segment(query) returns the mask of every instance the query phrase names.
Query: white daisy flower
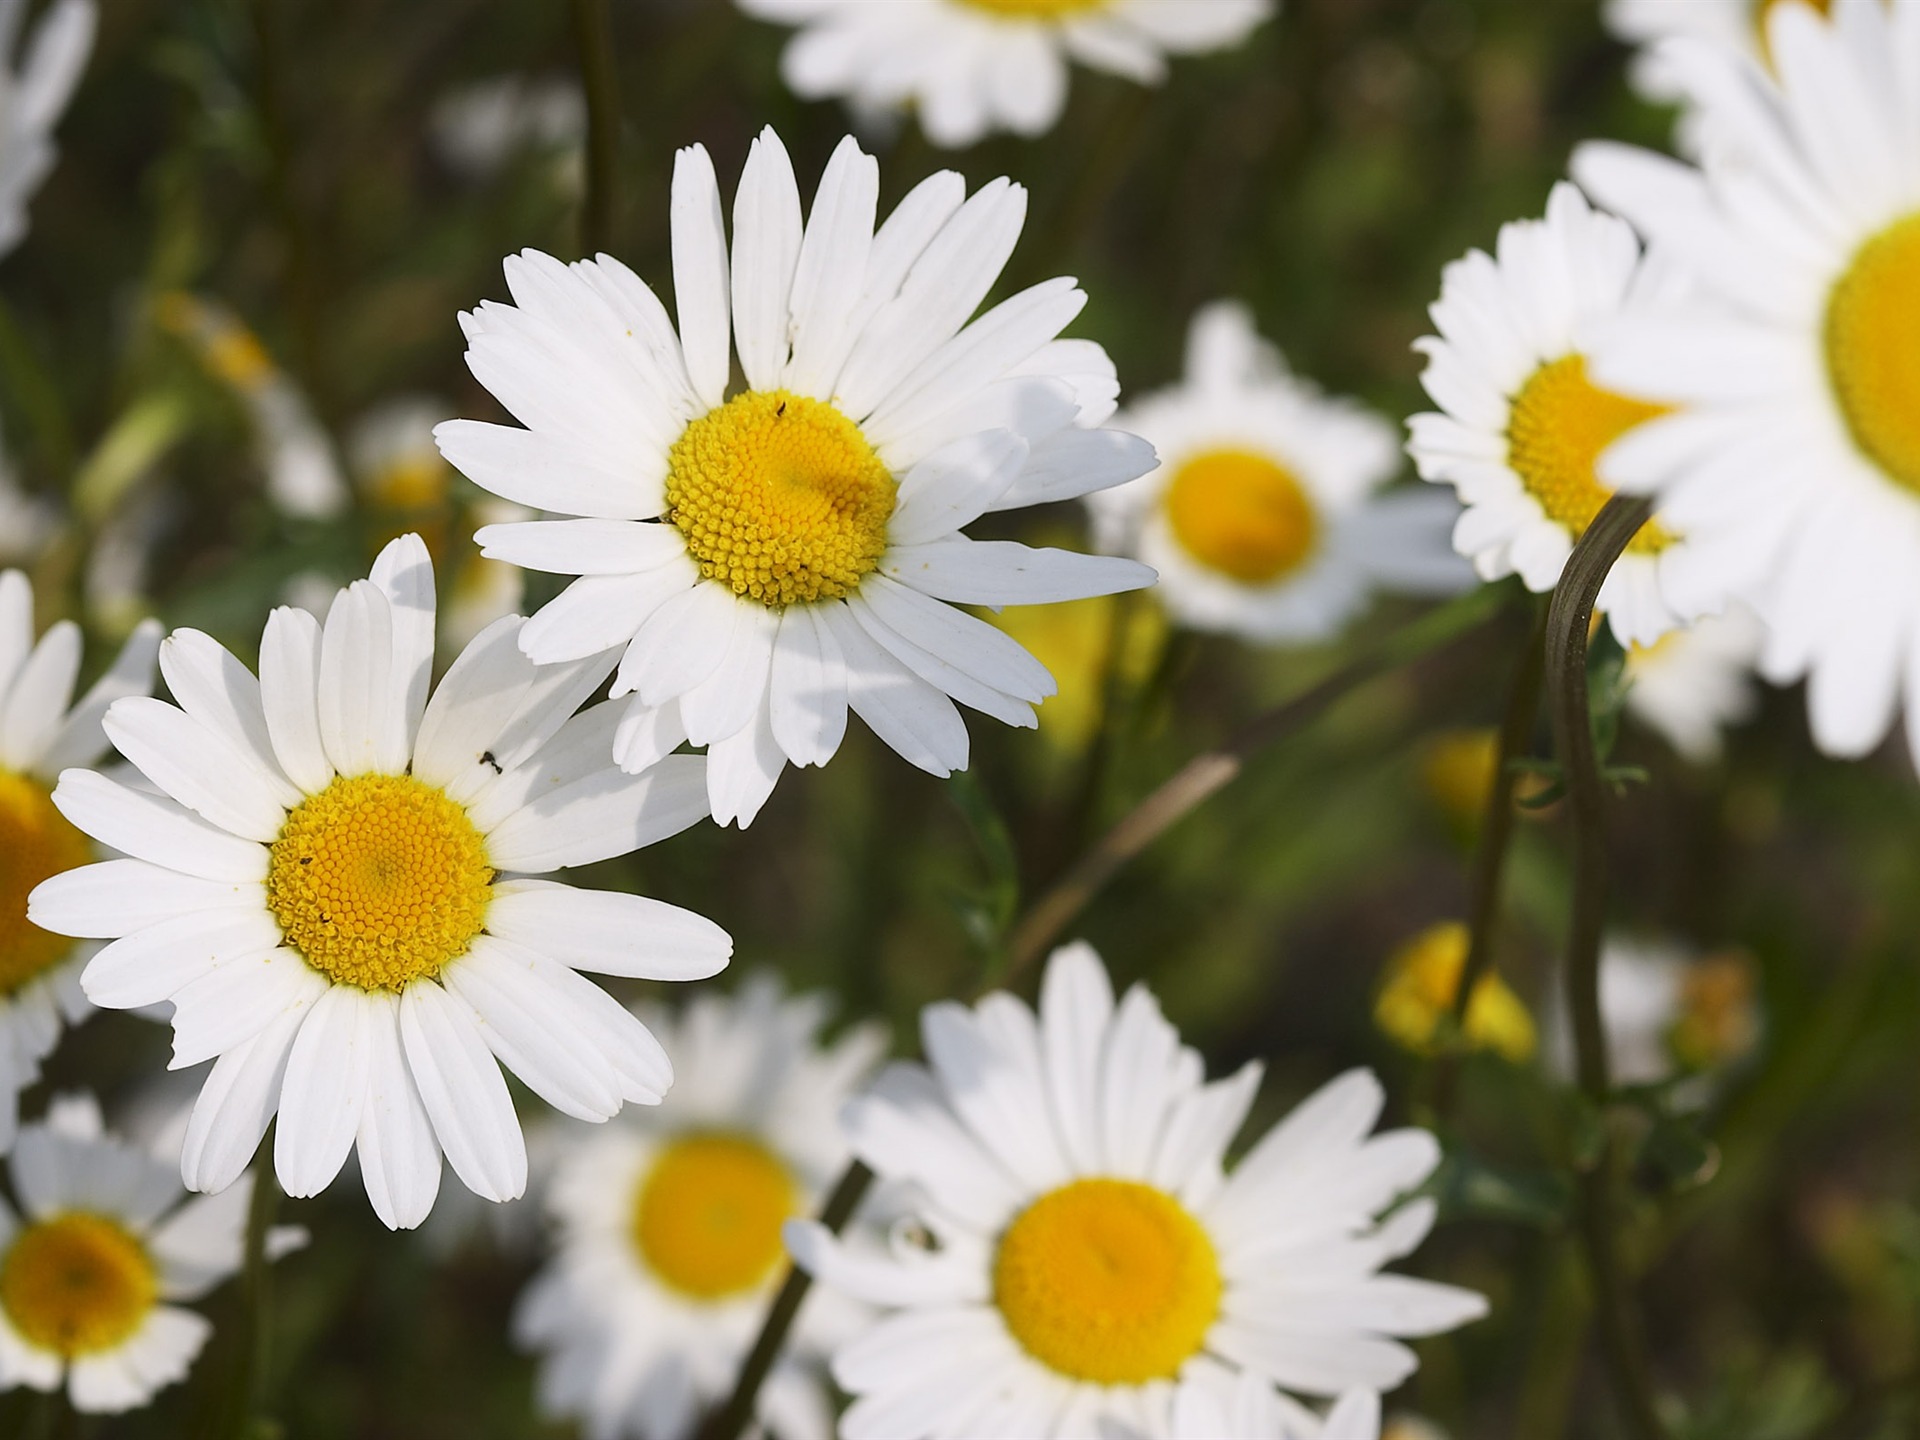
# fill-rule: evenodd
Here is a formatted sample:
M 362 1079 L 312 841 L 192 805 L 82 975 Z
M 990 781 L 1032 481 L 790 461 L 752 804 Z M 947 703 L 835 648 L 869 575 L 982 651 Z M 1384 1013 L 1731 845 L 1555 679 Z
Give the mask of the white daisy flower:
M 201 1298 L 240 1268 L 252 1175 L 220 1195 L 186 1200 L 173 1164 L 104 1132 L 98 1107 L 90 1097 L 62 1097 L 43 1122 L 25 1126 L 8 1164 L 19 1214 L 0 1200 L 0 1389 L 26 1386 L 42 1391 L 64 1390 L 76 1411 L 115 1414 L 147 1404 L 158 1391 L 184 1378 L 213 1329 L 203 1316 L 179 1303 Z M 268 1254 L 282 1253 L 300 1242 L 296 1231 L 277 1235 Z
M 82 662 L 82 632 L 71 620 L 56 623 L 35 643 L 32 590 L 23 573 L 0 572 L 0 1154 L 14 1143 L 19 1093 L 38 1078 L 40 1062 L 53 1050 L 65 1025 L 76 1024 L 93 1011 L 80 988 L 80 973 L 98 945 L 79 944 L 29 921 L 28 895 L 42 880 L 97 860 L 96 847 L 60 813 L 51 797 L 61 771 L 70 766 L 96 764 L 109 747 L 101 720 L 116 698 L 150 691 L 161 630 L 150 621 L 137 628 L 106 673 L 75 705 L 74 690 Z
M 1630 685 L 1624 703 L 1629 714 L 1664 737 L 1682 757 L 1695 764 L 1710 764 L 1721 755 L 1724 731 L 1753 717 L 1759 698 L 1753 672 L 1764 641 L 1763 629 L 1750 610 L 1735 602 L 1722 615 L 1705 617 L 1646 646 L 1629 647 L 1624 670 Z
M 1910 118 L 1920 109 L 1920 0 L 1839 0 L 1828 23 L 1801 4 L 1780 4 L 1770 16 L 1771 74 L 1714 48 L 1674 41 L 1665 51 L 1702 113 L 1741 138 L 1738 161 L 1710 154 L 1702 170 L 1619 145 L 1586 145 L 1574 157 L 1581 182 L 1650 237 L 1652 253 L 1686 269 L 1694 286 L 1687 303 L 1633 316 L 1609 332 L 1593 358 L 1602 383 L 1681 408 L 1622 441 L 1604 460 L 1609 484 L 1659 492 L 1662 511 L 1691 538 L 1666 575 L 1671 600 L 1689 615 L 1718 610 L 1731 595 L 1750 600 L 1766 626 L 1760 673 L 1777 684 L 1807 677 L 1811 730 L 1823 751 L 1848 758 L 1870 752 L 1890 730 L 1905 694 L 1910 749 L 1920 758 L 1920 344 L 1920 153 Z
M 24 0 L 0 0 L 0 257 L 15 249 L 28 229 L 27 205 L 57 159 L 52 132 L 78 83 L 92 48 L 98 14 L 94 0 L 59 0 L 45 12 L 21 50 L 21 30 L 27 7 Z
M 587 120 L 585 96 L 576 78 L 539 78 L 510 74 L 474 82 L 453 90 L 435 102 L 429 118 L 429 137 L 435 151 L 448 166 L 470 181 L 484 181 L 499 172 L 517 153 L 525 150 L 576 151 L 584 138 Z
M 1083 943 L 1058 950 L 1047 965 L 1038 1016 L 1013 996 L 995 993 L 971 1010 L 948 1002 L 923 1012 L 923 1039 L 931 1066 L 893 1065 L 842 1114 L 855 1153 L 885 1181 L 913 1186 L 927 1245 L 869 1257 L 809 1221 L 787 1227 L 795 1260 L 826 1284 L 896 1312 L 835 1353 L 833 1375 L 856 1399 L 841 1423 L 845 1438 L 1085 1434 L 1104 1418 L 1165 1440 L 1173 1385 L 1215 1365 L 1317 1397 L 1398 1385 L 1417 1362 L 1393 1337 L 1441 1333 L 1486 1313 L 1478 1294 L 1378 1270 L 1418 1246 L 1436 1217 L 1429 1200 L 1392 1207 L 1436 1167 L 1441 1153 L 1431 1134 L 1407 1129 L 1368 1138 L 1385 1098 L 1372 1074 L 1356 1070 L 1324 1087 L 1226 1172 L 1223 1158 L 1261 1079 L 1257 1063 L 1211 1085 L 1148 991 L 1136 985 L 1117 1005 L 1100 959 Z
M 1336 635 L 1379 587 L 1432 595 L 1470 589 L 1475 576 L 1451 549 L 1447 535 L 1460 511 L 1448 498 L 1425 488 L 1387 496 L 1375 494 L 1401 467 L 1395 427 L 1354 402 L 1329 397 L 1288 372 L 1278 351 L 1258 335 L 1246 306 L 1222 301 L 1197 313 L 1189 331 L 1185 382 L 1123 409 L 1114 423 L 1155 445 L 1161 467 L 1140 480 L 1089 497 L 1102 547 L 1140 557 L 1160 573 L 1159 597 L 1176 619 L 1194 628 L 1237 633 L 1257 642 L 1313 642 Z
M 612 694 L 632 697 L 613 749 L 623 768 L 640 770 L 687 739 L 708 746 L 715 819 L 749 824 L 788 763 L 824 765 L 841 744 L 849 708 L 909 761 L 941 777 L 968 764 L 968 736 L 952 698 L 1017 726 L 1035 725 L 1033 705 L 1055 692 L 1051 676 L 1007 635 L 956 607 L 1064 601 L 1146 585 L 1153 573 L 1129 560 L 967 538 L 960 529 L 985 513 L 1069 498 L 1134 478 L 1153 464 L 1144 441 L 1096 426 L 1112 413 L 1117 386 L 1107 355 L 1091 342 L 1056 339 L 1086 301 L 1071 279 L 1047 280 L 966 323 L 997 278 L 1024 223 L 1025 192 L 1001 179 L 966 199 L 961 177 L 945 171 L 918 185 L 876 233 L 877 165 L 849 138 L 834 154 L 805 225 L 789 157 L 770 129 L 754 144 L 736 198 L 730 260 L 712 163 L 699 146 L 678 155 L 671 219 L 680 334 L 648 287 L 611 256 L 569 266 L 532 251 L 505 262 L 515 307 L 487 302 L 463 317 L 470 369 L 528 429 L 458 420 L 436 431 L 447 458 L 484 488 L 518 503 L 583 518 L 486 527 L 477 537 L 490 557 L 580 578 L 527 625 L 522 644 L 542 664 L 626 647 Z M 729 394 L 730 332 L 746 386 Z
M 542 1409 L 553 1417 L 580 1417 L 591 1440 L 681 1440 L 727 1395 L 785 1269 L 780 1227 L 791 1217 L 813 1213 L 848 1157 L 837 1112 L 884 1049 L 884 1036 L 876 1027 L 855 1028 L 829 1048 L 819 1041 L 828 1006 L 818 994 L 784 998 L 777 979 L 759 975 L 733 997 L 702 993 L 675 1019 L 652 1009 L 642 1013 L 677 1063 L 675 1103 L 570 1139 L 557 1159 L 547 1206 L 558 1228 L 558 1254 L 523 1296 L 514 1321 L 519 1340 L 545 1353 L 539 1383 Z M 846 1328 L 852 1306 L 811 1305 L 759 1396 L 759 1421 L 779 1440 L 825 1440 L 833 1432 L 823 1367 L 825 1350 Z
M 1274 0 L 740 0 L 741 9 L 759 18 L 802 27 L 783 55 L 782 73 L 791 90 L 804 98 L 845 97 L 857 110 L 887 112 L 913 107 L 929 140 L 947 149 L 968 146 L 998 130 L 1034 137 L 1052 128 L 1064 111 L 1071 60 L 1148 85 L 1164 80 L 1167 55 L 1197 53 L 1235 47 L 1274 12 Z
M 1476 250 L 1445 268 L 1441 298 L 1429 311 L 1439 334 L 1416 343 L 1428 360 L 1422 383 L 1443 412 L 1412 417 L 1408 449 L 1424 479 L 1452 484 L 1465 506 L 1453 542 L 1487 581 L 1517 572 L 1529 590 L 1542 594 L 1555 587 L 1575 542 L 1612 495 L 1596 477 L 1596 459 L 1619 436 L 1662 414 L 1663 408 L 1602 389 L 1588 374 L 1588 351 L 1597 329 L 1624 313 L 1652 311 L 1669 301 L 1673 284 L 1644 259 L 1631 229 L 1621 220 L 1594 212 L 1573 185 L 1555 186 L 1543 220 L 1511 222 L 1501 228 L 1495 257 Z M 1649 644 L 1680 622 L 1662 596 L 1661 579 L 1686 543 L 1658 517 L 1642 528 L 1607 578 L 1598 600 L 1622 644 Z
M 78 769 L 63 773 L 53 801 L 73 824 L 128 857 L 68 872 L 41 885 L 30 901 L 33 921 L 59 933 L 113 939 L 81 977 L 89 999 L 110 1009 L 173 1002 L 174 1069 L 214 1060 L 189 1126 L 181 1172 L 192 1189 L 219 1192 L 241 1173 L 277 1111 L 275 1170 L 290 1196 L 324 1190 L 355 1147 L 372 1207 L 389 1227 L 416 1226 L 432 1208 L 444 1153 L 466 1186 L 493 1201 L 516 1197 L 527 1183 L 523 1136 L 495 1056 L 557 1110 L 602 1121 L 628 1101 L 657 1104 L 673 1079 L 667 1057 L 642 1024 L 577 970 L 663 980 L 707 977 L 725 966 L 731 943 L 710 921 L 646 897 L 585 890 L 526 877 L 621 855 L 682 830 L 705 814 L 704 761 L 678 756 L 637 777 L 604 763 L 617 710 L 575 708 L 603 683 L 611 656 L 537 670 L 518 649 L 519 617 L 501 621 L 476 639 L 429 698 L 435 608 L 432 572 L 423 542 L 407 535 L 384 549 L 371 576 L 339 594 L 323 627 L 303 610 L 276 609 L 263 634 L 260 680 L 207 635 L 177 630 L 161 647 L 160 666 L 177 703 L 122 699 L 106 715 L 106 733 L 160 795 Z

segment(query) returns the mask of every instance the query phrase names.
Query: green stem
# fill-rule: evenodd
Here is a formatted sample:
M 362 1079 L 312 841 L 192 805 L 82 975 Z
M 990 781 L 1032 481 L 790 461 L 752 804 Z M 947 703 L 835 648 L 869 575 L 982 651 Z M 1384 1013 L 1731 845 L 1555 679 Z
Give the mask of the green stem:
M 1489 619 L 1505 598 L 1503 589 L 1483 586 L 1431 611 L 1386 636 L 1319 683 L 1246 724 L 1220 747 L 1195 757 L 1136 806 L 1044 893 L 1010 932 L 1005 980 L 1034 964 L 1116 873 L 1162 834 L 1237 777 L 1250 757 L 1307 725 L 1356 688 L 1452 642 Z
M 581 222 L 581 246 L 588 255 L 611 250 L 618 209 L 618 149 L 620 105 L 608 0 L 573 0 L 572 9 L 587 105 L 586 180 Z
M 1589 1269 L 1602 1348 L 1629 1430 L 1640 1440 L 1666 1440 L 1668 1432 L 1657 1411 L 1637 1317 L 1620 1248 L 1616 1155 L 1606 1111 L 1611 1094 L 1605 1027 L 1599 1000 L 1600 951 L 1608 884 L 1605 824 L 1605 791 L 1592 729 L 1587 672 L 1588 644 L 1596 598 L 1609 571 L 1651 513 L 1651 500 L 1616 496 L 1599 514 L 1576 545 L 1549 606 L 1546 640 L 1547 685 L 1556 746 L 1564 773 L 1573 849 L 1573 889 L 1565 982 L 1574 1033 L 1578 1085 L 1601 1122 L 1600 1151 L 1580 1174 L 1579 1227 Z
M 270 1281 L 267 1242 L 281 1194 L 273 1171 L 270 1147 L 256 1172 L 248 1212 L 241 1285 L 242 1332 L 238 1337 L 238 1354 L 230 1413 L 233 1440 L 243 1440 L 254 1432 L 254 1419 L 261 1406 L 268 1362 Z
M 701 1440 L 737 1440 L 753 1421 L 758 1393 L 777 1359 L 811 1284 L 811 1276 L 797 1267 L 790 1267 L 786 1278 L 773 1303 L 753 1347 L 743 1365 L 733 1393 L 702 1429 Z M 820 1224 L 836 1234 L 845 1226 L 873 1179 L 873 1172 L 858 1161 L 853 1161 L 839 1179 L 821 1211 Z
M 1512 763 L 1528 750 L 1539 706 L 1544 668 L 1546 609 L 1542 607 L 1532 628 L 1513 679 L 1498 738 L 1495 769 L 1478 829 L 1469 882 L 1468 947 L 1450 1008 L 1456 1033 L 1464 1033 L 1471 999 L 1482 978 L 1492 969 L 1503 879 L 1515 820 L 1514 792 L 1518 778 Z M 1443 1116 L 1450 1110 L 1457 1076 L 1457 1053 L 1441 1055 L 1434 1070 L 1433 1104 L 1436 1114 Z

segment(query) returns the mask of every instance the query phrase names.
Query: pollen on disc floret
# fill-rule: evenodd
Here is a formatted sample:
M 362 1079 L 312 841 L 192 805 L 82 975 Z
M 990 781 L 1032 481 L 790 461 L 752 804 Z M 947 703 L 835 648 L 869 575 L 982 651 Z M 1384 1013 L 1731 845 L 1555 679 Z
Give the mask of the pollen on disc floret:
M 846 597 L 876 567 L 887 546 L 887 526 L 895 506 L 897 484 L 857 426 L 831 405 L 782 390 L 745 392 L 689 424 L 670 452 L 666 492 L 669 519 L 679 529 L 703 576 L 772 608 Z
M 1135 1385 L 1173 1377 L 1201 1347 L 1219 1312 L 1222 1290 L 1217 1254 L 1205 1230 L 1174 1198 L 1147 1184 L 1106 1178 L 1077 1180 L 1040 1197 L 1013 1221 L 1001 1239 L 994 1267 L 994 1299 L 1013 1335 L 1031 1356 L 1059 1374 L 1096 1384 Z
M 466 953 L 484 926 L 493 876 L 483 839 L 463 809 L 439 790 L 405 775 L 367 775 L 338 779 L 293 810 L 271 851 L 267 890 L 269 907 L 290 943 L 312 967 L 335 982 L 370 990 L 400 991 L 412 980 L 434 977 L 449 962 Z

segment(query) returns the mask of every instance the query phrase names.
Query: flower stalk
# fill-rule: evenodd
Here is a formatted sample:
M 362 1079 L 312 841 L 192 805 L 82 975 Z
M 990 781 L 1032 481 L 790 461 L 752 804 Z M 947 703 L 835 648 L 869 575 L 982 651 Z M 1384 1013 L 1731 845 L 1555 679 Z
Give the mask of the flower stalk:
M 581 249 L 589 255 L 611 250 L 618 205 L 618 148 L 620 105 L 608 0 L 573 0 L 572 9 L 587 107 L 585 190 L 581 220 Z
M 1565 981 L 1574 1032 L 1578 1086 L 1593 1112 L 1602 1117 L 1598 1150 L 1579 1175 L 1579 1229 L 1590 1275 L 1602 1348 L 1626 1422 L 1636 1440 L 1667 1440 L 1668 1430 L 1659 1415 L 1619 1239 L 1620 1206 L 1615 1145 L 1605 1115 L 1611 1088 L 1605 1028 L 1599 997 L 1600 952 L 1608 883 L 1605 824 L 1605 790 L 1592 728 L 1587 670 L 1588 648 L 1596 599 L 1610 569 L 1651 514 L 1651 500 L 1616 496 L 1587 528 L 1571 554 L 1548 609 L 1545 650 L 1546 678 L 1555 745 L 1563 771 L 1573 843 L 1573 888 Z

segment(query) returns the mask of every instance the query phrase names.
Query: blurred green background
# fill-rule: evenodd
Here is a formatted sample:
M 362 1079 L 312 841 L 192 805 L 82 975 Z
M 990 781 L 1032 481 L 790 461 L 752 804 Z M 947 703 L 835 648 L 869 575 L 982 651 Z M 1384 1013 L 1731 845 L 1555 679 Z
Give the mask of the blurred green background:
M 420 518 L 368 503 L 333 521 L 289 519 L 267 501 L 246 409 L 173 325 L 164 298 L 181 292 L 223 306 L 250 330 L 337 442 L 367 410 L 405 392 L 438 396 L 448 414 L 500 418 L 463 366 L 456 311 L 504 293 L 499 259 L 522 246 L 578 254 L 579 164 L 569 144 L 524 146 L 488 176 L 465 171 L 434 144 L 436 108 L 467 86 L 508 76 L 568 82 L 577 63 L 566 5 L 485 0 L 106 0 L 101 38 L 24 245 L 0 270 L 0 428 L 23 485 L 73 502 L 79 521 L 35 570 L 42 600 L 112 639 L 145 597 L 167 622 L 208 627 L 251 661 L 264 615 L 296 571 L 356 574 L 380 537 Z M 1920 1433 L 1920 1210 L 1915 1210 L 1920 1004 L 1912 961 L 1920 806 L 1903 756 L 1842 765 L 1812 755 L 1796 695 L 1774 695 L 1713 772 L 1696 771 L 1630 728 L 1620 757 L 1651 772 L 1614 810 L 1618 924 L 1756 958 L 1767 1025 L 1761 1051 L 1718 1089 L 1687 1163 L 1642 1165 L 1629 1234 L 1656 1368 L 1687 1440 L 1869 1440 Z M 936 153 L 911 128 L 877 137 L 885 204 L 937 167 L 1027 184 L 1032 215 L 1001 290 L 1073 273 L 1093 297 L 1075 332 L 1108 345 L 1130 393 L 1173 381 L 1191 310 L 1223 295 L 1244 298 L 1299 371 L 1399 418 L 1425 407 L 1413 352 L 1444 263 L 1543 205 L 1574 141 L 1601 134 L 1662 144 L 1670 118 L 1633 100 L 1594 6 L 1565 0 L 1294 0 L 1241 51 L 1179 62 L 1158 91 L 1077 70 L 1066 120 L 1049 136 Z M 1120 978 L 1148 980 L 1217 1074 L 1257 1056 L 1270 1066 L 1257 1126 L 1346 1065 L 1376 1065 L 1401 1117 L 1440 1125 L 1450 1145 L 1445 1225 L 1413 1267 L 1487 1291 L 1493 1318 L 1422 1348 L 1423 1368 L 1401 1399 L 1468 1440 L 1615 1436 L 1565 1208 L 1570 1102 L 1538 1068 L 1472 1057 L 1444 1116 L 1434 1114 L 1431 1068 L 1392 1049 L 1370 1019 L 1382 964 L 1411 935 L 1463 912 L 1471 829 L 1423 781 L 1434 736 L 1497 722 L 1532 606 L 1516 589 L 1495 625 L 1360 694 L 1273 751 L 1126 871 L 1080 925 Z M 994 927 L 1179 763 L 1339 662 L 1339 650 L 1265 654 L 1231 641 L 1180 636 L 1120 681 L 1097 741 L 1052 727 L 1038 738 L 975 720 L 973 772 L 945 785 L 913 770 L 857 729 L 830 770 L 790 774 L 750 832 L 698 829 L 607 873 L 716 918 L 736 934 L 739 967 L 770 966 L 910 1035 L 916 1007 L 990 978 Z M 290 1436 L 393 1440 L 564 1435 L 533 1420 L 530 1363 L 509 1346 L 506 1315 L 535 1260 L 475 1237 L 449 1254 L 379 1229 L 349 1174 L 324 1198 L 284 1206 L 316 1239 L 274 1271 L 269 1408 Z M 795 102 L 777 78 L 784 31 L 743 18 L 727 0 L 613 0 L 623 111 L 615 251 L 667 290 L 667 185 L 675 147 L 704 142 L 729 190 L 754 132 L 771 122 L 791 148 L 806 193 L 847 123 L 837 105 Z M 1566 834 L 1552 813 L 1518 826 L 1500 963 L 1537 1008 L 1558 949 L 1566 903 Z M 163 1028 L 109 1013 L 64 1043 L 45 1088 L 88 1084 L 125 1103 L 166 1063 Z M 193 1377 L 140 1416 L 77 1426 L 97 1436 L 191 1436 L 234 1360 L 232 1287 L 212 1307 L 222 1328 Z M 82 563 L 95 532 L 118 519 L 153 540 L 146 574 L 104 595 Z M 20 1393 L 0 1398 L 0 1435 L 30 1434 L 37 1414 Z M 1077 510 L 1023 518 L 1024 533 L 1083 529 Z M 451 555 L 468 548 L 459 513 L 432 512 Z M 1414 607 L 1383 604 L 1359 636 L 1404 624 Z

